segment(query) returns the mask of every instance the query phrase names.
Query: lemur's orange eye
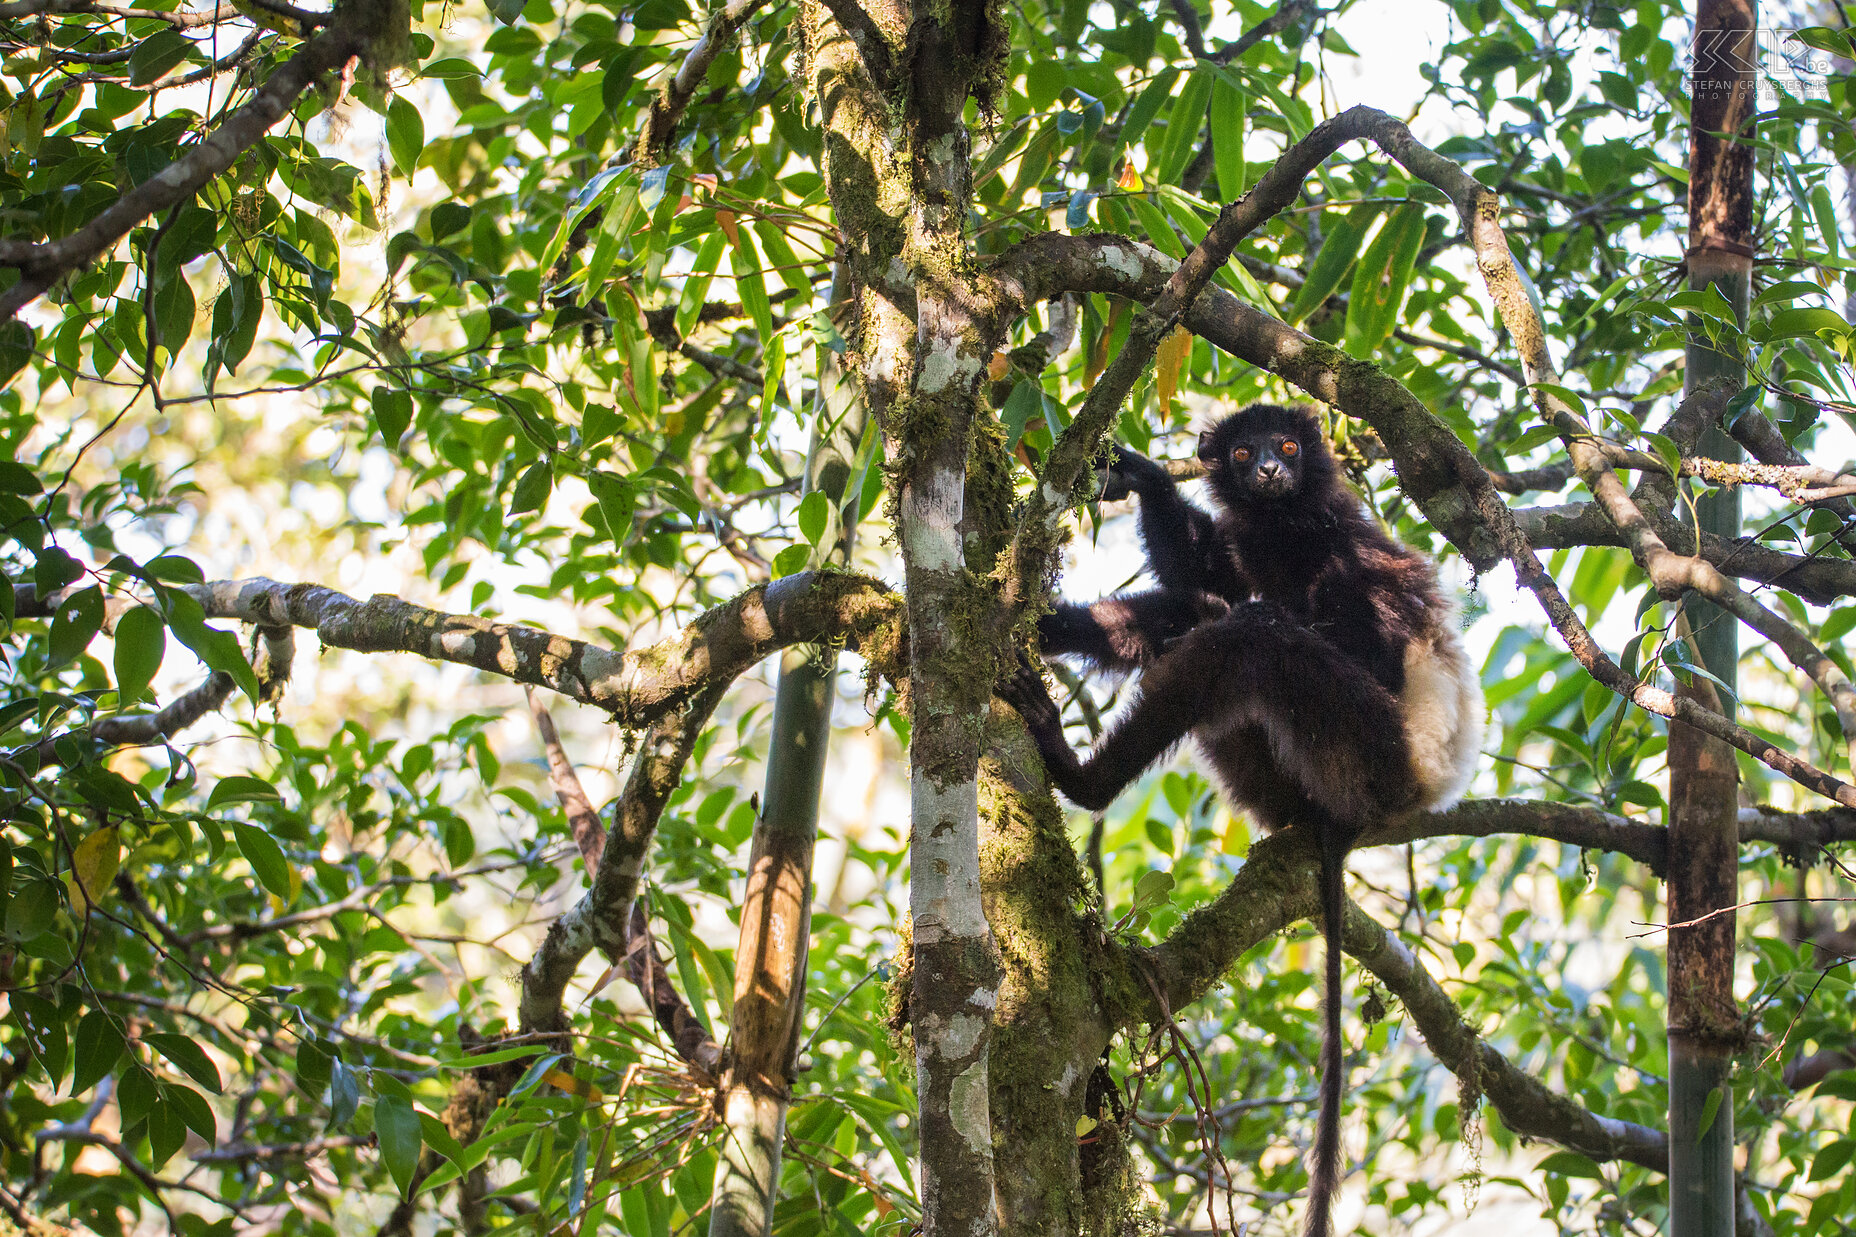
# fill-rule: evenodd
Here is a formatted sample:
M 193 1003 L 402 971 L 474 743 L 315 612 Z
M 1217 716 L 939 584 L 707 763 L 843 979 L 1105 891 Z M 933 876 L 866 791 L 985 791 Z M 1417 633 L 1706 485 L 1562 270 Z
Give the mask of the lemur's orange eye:
M 1246 447 L 1238 447 L 1232 451 L 1232 457 L 1235 462 L 1241 464 L 1246 463 L 1252 458 L 1252 451 Z
M 1281 443 L 1280 452 L 1284 457 L 1293 457 L 1299 453 L 1299 443 L 1293 439 L 1286 439 Z

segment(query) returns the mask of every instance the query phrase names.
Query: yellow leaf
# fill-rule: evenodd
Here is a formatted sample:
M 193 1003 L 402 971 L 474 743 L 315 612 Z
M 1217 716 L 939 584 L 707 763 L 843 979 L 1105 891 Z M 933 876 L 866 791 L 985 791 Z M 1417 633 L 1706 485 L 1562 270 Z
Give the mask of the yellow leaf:
M 1086 360 L 1085 386 L 1092 386 L 1106 367 L 1109 346 L 1121 318 L 1125 315 L 1128 302 L 1118 299 L 1111 301 L 1108 317 Z
M 1176 328 L 1159 345 L 1156 355 L 1156 372 L 1159 402 L 1163 415 L 1169 412 L 1177 393 L 1182 372 L 1192 346 L 1192 334 L 1181 328 Z
M 576 1078 L 567 1072 L 558 1069 L 548 1071 L 543 1080 L 556 1088 L 571 1094 L 582 1097 L 594 1102 L 602 1102 L 604 1097 L 597 1087 Z
M 1124 162 L 1117 184 L 1121 190 L 1137 192 L 1142 189 L 1142 179 L 1134 167 L 1132 161 L 1130 160 Z
M 1247 854 L 1251 839 L 1248 825 L 1243 817 L 1227 811 L 1225 828 L 1221 840 L 1221 849 L 1223 853 L 1240 857 Z
M 1082 1115 L 1076 1120 L 1075 1131 L 1076 1137 L 1081 1138 L 1087 1135 L 1092 1131 L 1096 1129 L 1099 1124 L 1097 1120 L 1087 1115 Z
M 119 869 L 121 851 L 118 830 L 113 825 L 95 830 L 76 846 L 73 853 L 72 872 L 78 887 L 75 903 L 86 907 L 100 902 L 113 881 Z

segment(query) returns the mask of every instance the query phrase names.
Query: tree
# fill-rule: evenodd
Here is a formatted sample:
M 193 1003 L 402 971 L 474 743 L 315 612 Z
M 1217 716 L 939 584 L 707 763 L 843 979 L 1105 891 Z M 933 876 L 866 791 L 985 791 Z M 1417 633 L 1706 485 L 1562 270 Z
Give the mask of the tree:
M 4 5 L 3 490 L 6 959 L 0 1206 L 21 1229 L 409 1232 L 428 1216 L 453 1229 L 1108 1234 L 1285 1226 L 1297 1211 L 1319 1029 L 1307 952 L 1316 855 L 1295 832 L 1255 839 L 1195 773 L 1165 768 L 1100 820 L 1066 820 L 1015 715 L 991 696 L 1056 582 L 1070 532 L 1119 519 L 1093 480 L 1106 438 L 1176 458 L 1189 422 L 1258 397 L 1318 400 L 1362 494 L 1399 534 L 1468 574 L 1494 724 L 1479 796 L 1451 812 L 1385 822 L 1358 851 L 1345 943 L 1358 971 L 1343 1213 L 1375 1233 L 1428 1223 L 1486 1185 L 1561 1227 L 1643 1232 L 1668 1217 L 1672 1088 L 1660 939 L 1660 879 L 1690 857 L 1669 834 L 1671 725 L 1732 750 L 1739 778 L 1737 1025 L 1709 1027 L 1733 1074 L 1695 1124 L 1734 1130 L 1738 1229 L 1811 1233 L 1854 1222 L 1846 929 L 1812 907 L 1843 888 L 1835 847 L 1856 834 L 1849 477 L 1830 465 L 1852 401 L 1845 245 L 1827 174 L 1856 160 L 1841 28 L 1764 43 L 1752 273 L 1743 315 L 1685 260 L 1689 34 L 1680 5 L 1449 3 L 1417 128 L 1332 88 L 1356 6 L 758 4 L 408 10 L 355 0 L 321 13 L 263 0 L 201 10 L 16 0 Z M 835 894 L 804 889 L 826 738 L 907 765 L 908 834 L 839 836 Z M 1749 488 L 1750 538 L 1696 528 L 1699 499 Z M 1684 385 L 1691 333 L 1745 377 Z M 1114 686 L 1067 684 L 1086 729 Z M 771 718 L 753 668 L 788 655 Z M 585 775 L 609 752 L 628 766 L 615 794 Z M 840 651 L 867 670 L 830 711 Z M 357 600 L 354 561 L 398 590 Z M 1724 675 L 1713 627 L 1746 629 Z M 299 631 L 350 655 L 297 659 Z M 1718 428 L 1754 462 L 1709 454 Z

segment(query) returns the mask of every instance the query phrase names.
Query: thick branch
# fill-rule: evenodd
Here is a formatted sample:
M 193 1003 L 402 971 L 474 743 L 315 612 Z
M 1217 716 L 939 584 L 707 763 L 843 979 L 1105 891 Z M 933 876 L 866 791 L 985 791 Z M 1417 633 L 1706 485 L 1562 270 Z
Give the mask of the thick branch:
M 722 1051 L 674 987 L 657 953 L 642 898 L 632 905 L 623 957 L 624 966 L 682 1058 L 712 1077 L 718 1074 Z M 667 795 L 680 780 L 682 765 L 712 710 L 704 708 L 701 717 L 676 718 L 671 740 L 673 764 L 655 765 L 650 735 L 615 814 L 621 822 L 621 845 L 613 849 L 612 863 L 628 872 L 633 892 Z M 571 825 L 586 870 L 597 889 L 607 835 L 561 743 L 551 716 L 530 692 L 529 699 L 550 770 L 550 778 Z M 582 948 L 577 956 L 562 947 L 571 942 L 551 932 L 523 975 L 524 1026 L 545 1027 L 560 1017 L 561 992 L 588 949 Z M 595 944 L 602 944 L 597 931 L 608 904 L 601 902 L 588 908 Z M 623 882 L 608 881 L 620 891 L 608 897 L 623 897 Z
M 1454 1002 L 1419 965 L 1407 947 L 1351 903 L 1343 946 L 1402 1000 L 1433 1054 L 1456 1074 L 1475 1067 L 1482 1090 L 1495 1104 L 1505 1124 L 1517 1133 L 1550 1139 L 1599 1160 L 1621 1159 L 1662 1171 L 1667 1165 L 1666 1142 L 1659 1131 L 1594 1115 L 1567 1098 L 1556 1095 L 1478 1038 L 1463 1020 Z M 1239 955 L 1262 939 L 1315 912 L 1315 848 L 1290 832 L 1261 839 L 1231 883 L 1210 903 L 1192 912 L 1162 944 L 1148 951 L 1148 961 L 1171 1008 L 1180 1008 L 1203 995 Z
M 233 619 L 270 627 L 291 626 L 313 629 L 324 645 L 366 652 L 407 652 L 553 690 L 612 713 L 623 725 L 640 726 L 656 721 L 712 684 L 729 682 L 773 651 L 797 643 L 847 642 L 882 667 L 894 669 L 900 637 L 899 604 L 883 585 L 868 577 L 836 572 L 806 572 L 752 589 L 702 615 L 673 637 L 650 647 L 625 653 L 529 627 L 434 611 L 382 593 L 364 602 L 322 586 L 255 579 L 190 586 L 185 590 L 203 605 L 209 618 Z
M 1165 1010 L 1180 1010 L 1204 996 L 1243 952 L 1269 936 L 1317 912 L 1316 877 L 1318 855 L 1314 846 L 1291 830 L 1258 839 L 1233 879 L 1215 898 L 1190 912 L 1163 942 L 1146 951 L 1145 961 L 1165 999 Z M 1167 1015 L 1160 1004 L 1142 991 L 1143 1006 L 1126 1012 L 1137 1021 L 1150 1022 Z
M 1833 844 L 1856 840 L 1856 812 L 1848 808 L 1832 808 L 1808 812 L 1784 812 L 1762 806 L 1739 809 L 1739 835 L 1742 843 L 1755 842 L 1774 844 L 1801 855 L 1811 849 L 1824 850 Z
M 1506 1128 L 1525 1137 L 1546 1138 L 1599 1162 L 1621 1160 L 1663 1173 L 1668 1167 L 1667 1135 L 1652 1128 L 1596 1115 L 1566 1096 L 1558 1095 L 1478 1037 L 1452 999 L 1423 968 L 1408 947 L 1350 901 L 1344 935 L 1345 950 L 1380 979 L 1403 1004 L 1433 1055 L 1455 1074 L 1468 1077 L 1494 1105 Z
M 1287 30 L 1307 17 L 1316 7 L 1312 0 L 1284 0 L 1275 13 L 1249 29 L 1236 39 L 1220 47 L 1209 59 L 1221 65 L 1229 64 L 1263 40 Z
M 1782 553 L 1752 539 L 1726 539 L 1704 531 L 1700 538 L 1700 556 L 1723 573 L 1785 589 L 1813 603 L 1827 605 L 1841 597 L 1856 595 L 1856 563 L 1847 559 Z M 1609 522 L 1596 504 L 1582 502 L 1546 507 L 1523 508 L 1512 513 L 1520 529 L 1535 548 L 1548 549 L 1579 545 L 1627 546 L 1626 535 Z M 1694 539 L 1694 529 L 1667 516 L 1645 512 L 1652 526 L 1662 537 Z
M 1523 834 L 1586 848 L 1622 854 L 1647 865 L 1660 876 L 1666 863 L 1666 832 L 1662 827 L 1630 819 L 1597 809 L 1573 804 L 1519 799 L 1474 799 L 1441 813 L 1414 813 L 1381 826 L 1364 835 L 1357 846 L 1396 845 L 1427 838 L 1450 836 L 1485 837 L 1506 834 Z

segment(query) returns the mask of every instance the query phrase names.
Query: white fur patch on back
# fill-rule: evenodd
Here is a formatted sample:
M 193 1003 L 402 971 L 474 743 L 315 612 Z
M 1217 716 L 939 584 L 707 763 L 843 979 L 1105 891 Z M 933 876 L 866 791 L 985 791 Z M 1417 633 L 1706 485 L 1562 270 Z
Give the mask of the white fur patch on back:
M 1405 656 L 1405 686 L 1401 699 L 1419 806 L 1441 811 L 1455 804 L 1466 791 L 1476 769 L 1484 729 L 1485 711 L 1479 680 L 1454 631 L 1442 626 L 1408 645 Z

